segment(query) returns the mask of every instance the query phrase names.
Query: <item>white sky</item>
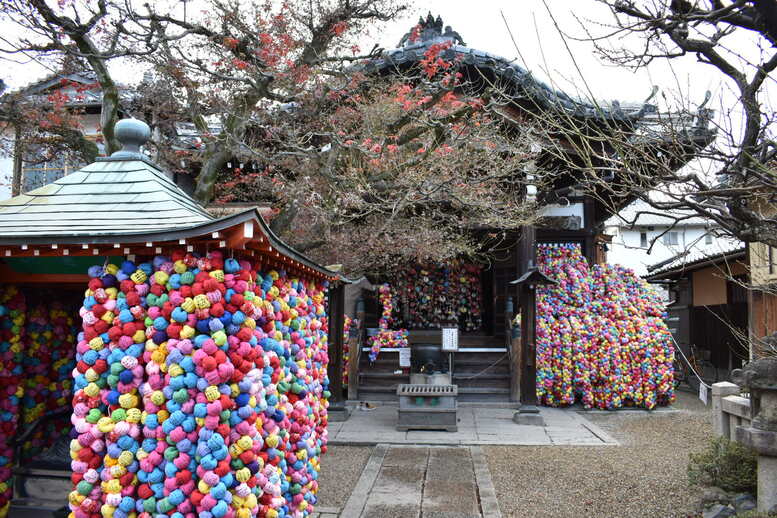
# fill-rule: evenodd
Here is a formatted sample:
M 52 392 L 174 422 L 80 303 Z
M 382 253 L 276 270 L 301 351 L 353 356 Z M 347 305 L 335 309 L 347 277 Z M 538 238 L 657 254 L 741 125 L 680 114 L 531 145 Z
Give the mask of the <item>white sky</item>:
M 569 93 L 589 97 L 589 92 L 602 101 L 618 100 L 632 102 L 642 102 L 650 93 L 653 84 L 658 85 L 670 99 L 675 99 L 678 91 L 698 104 L 703 98 L 706 90 L 720 94 L 720 75 L 691 58 L 673 62 L 674 72 L 664 60 L 654 63 L 646 70 L 635 72 L 605 64 L 594 55 L 590 44 L 568 40 L 568 44 L 583 74 L 585 82 L 580 76 L 542 1 L 538 0 L 479 0 L 417 0 L 412 3 L 411 14 L 366 37 L 362 45 L 363 50 L 369 50 L 376 41 L 384 48 L 394 48 L 400 39 L 415 23 L 420 15 L 429 12 L 442 16 L 444 25 L 451 25 L 463 38 L 468 46 L 510 59 L 530 70 L 538 77 Z M 583 36 L 583 32 L 572 14 L 596 21 L 607 21 L 610 13 L 592 0 L 546 0 L 552 5 L 554 17 L 564 31 L 577 36 Z M 13 88 L 18 88 L 51 72 L 33 61 L 24 65 L 4 64 L 3 79 Z M 124 63 L 113 67 L 120 81 L 131 84 L 140 78 L 136 68 L 128 68 Z M 518 48 L 513 43 L 502 16 L 509 25 Z

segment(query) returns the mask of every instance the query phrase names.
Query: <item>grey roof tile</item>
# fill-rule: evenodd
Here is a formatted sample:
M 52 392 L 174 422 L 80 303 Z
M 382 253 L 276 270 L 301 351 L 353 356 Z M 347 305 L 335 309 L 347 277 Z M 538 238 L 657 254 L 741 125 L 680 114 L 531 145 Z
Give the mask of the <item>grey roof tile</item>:
M 192 226 L 212 221 L 213 217 L 209 214 L 152 163 L 142 159 L 102 159 L 52 183 L 19 196 L 0 202 L 0 233 L 5 236 L 85 236 L 115 234 L 135 234 L 145 231 L 160 231 Z

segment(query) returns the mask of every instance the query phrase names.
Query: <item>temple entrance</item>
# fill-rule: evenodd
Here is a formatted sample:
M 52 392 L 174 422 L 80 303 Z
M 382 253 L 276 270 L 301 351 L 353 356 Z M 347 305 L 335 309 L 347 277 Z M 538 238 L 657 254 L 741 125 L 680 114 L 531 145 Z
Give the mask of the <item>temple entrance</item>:
M 456 325 L 459 330 L 459 351 L 453 354 L 451 380 L 458 388 L 460 401 L 473 401 L 508 402 L 510 397 L 510 364 L 503 323 L 497 325 L 498 316 L 494 314 L 494 307 L 501 308 L 503 320 L 507 282 L 516 278 L 500 270 L 504 282 L 497 286 L 494 265 L 484 265 L 459 260 L 441 265 L 415 265 L 400 269 L 398 275 L 387 281 L 391 295 L 378 289 L 366 305 L 365 324 L 367 337 L 358 357 L 358 400 L 395 400 L 397 385 L 411 382 L 411 366 L 401 360 L 402 348 L 412 349 L 418 345 L 440 345 L 442 337 L 441 328 Z M 381 341 L 379 351 L 370 346 L 370 336 L 381 331 L 377 328 L 381 322 L 388 322 L 388 329 L 405 331 L 403 345 L 392 345 L 391 340 Z M 449 359 L 446 352 L 444 364 L 448 371 Z

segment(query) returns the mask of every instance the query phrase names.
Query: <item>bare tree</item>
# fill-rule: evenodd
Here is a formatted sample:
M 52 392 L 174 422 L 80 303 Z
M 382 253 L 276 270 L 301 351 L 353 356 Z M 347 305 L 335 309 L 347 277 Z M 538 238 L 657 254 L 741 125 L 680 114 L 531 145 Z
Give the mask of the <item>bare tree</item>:
M 392 19 L 405 8 L 389 0 L 326 0 L 285 2 L 281 4 L 259 1 L 210 0 L 208 9 L 187 20 L 170 12 L 162 12 L 147 4 L 147 12 L 133 14 L 137 42 L 146 41 L 151 34 L 159 46 L 159 52 L 147 55 L 157 72 L 175 82 L 184 94 L 189 117 L 204 138 L 198 159 L 201 163 L 195 195 L 202 202 L 212 201 L 218 176 L 230 160 L 246 154 L 246 138 L 249 128 L 265 125 L 282 105 L 300 105 L 317 92 L 323 80 L 356 57 L 354 36 L 374 24 Z
M 662 0 L 596 0 L 609 8 L 613 18 L 606 22 L 579 19 L 584 36 L 573 37 L 559 30 L 562 38 L 592 42 L 599 55 L 616 65 L 637 68 L 645 67 L 658 60 L 679 60 L 690 56 L 710 67 L 733 92 L 722 97 L 720 113 L 715 117 L 708 107 L 709 95 L 695 107 L 691 99 L 684 99 L 673 113 L 660 115 L 656 112 L 624 125 L 610 124 L 604 127 L 593 127 L 571 117 L 543 121 L 549 132 L 567 134 L 574 148 L 557 149 L 557 155 L 585 172 L 585 184 L 604 201 L 612 203 L 625 199 L 642 199 L 652 208 L 649 212 L 669 217 L 676 209 L 682 214 L 675 221 L 698 214 L 718 224 L 722 231 L 748 242 L 757 241 L 777 245 L 777 217 L 772 209 L 777 191 L 777 175 L 774 167 L 777 150 L 774 140 L 774 109 L 767 90 L 774 87 L 777 50 L 775 46 L 777 3 L 773 0 L 706 1 Z M 701 167 L 678 169 L 677 165 L 695 154 Z M 714 144 L 707 127 L 711 122 L 716 133 Z M 629 181 L 611 182 L 614 175 Z M 574 138 L 586 134 L 586 139 Z
M 9 0 L 0 6 L 0 17 L 17 37 L 5 36 L 0 38 L 0 54 L 5 59 L 21 62 L 34 60 L 40 62 L 55 62 L 65 57 L 81 61 L 90 69 L 101 89 L 102 101 L 100 124 L 107 154 L 111 153 L 120 147 L 114 136 L 114 126 L 119 117 L 120 103 L 119 87 L 109 67 L 109 62 L 118 58 L 140 55 L 153 52 L 156 47 L 149 34 L 141 46 L 136 45 L 137 41 L 126 38 L 126 27 L 129 16 L 124 2 L 108 0 L 99 0 L 95 2 L 78 2 L 71 0 L 52 3 L 45 0 Z

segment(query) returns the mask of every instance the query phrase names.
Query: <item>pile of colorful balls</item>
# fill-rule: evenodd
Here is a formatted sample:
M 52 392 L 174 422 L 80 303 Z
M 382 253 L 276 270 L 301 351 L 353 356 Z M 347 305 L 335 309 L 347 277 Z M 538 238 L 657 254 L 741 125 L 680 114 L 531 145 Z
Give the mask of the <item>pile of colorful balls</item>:
M 400 274 L 397 281 L 398 291 L 403 297 L 403 301 L 407 306 L 405 325 L 410 328 L 422 329 L 439 328 L 451 322 L 457 322 L 462 330 L 472 331 L 480 328 L 482 323 L 482 289 L 480 279 L 480 269 L 478 265 L 457 260 L 431 267 L 418 265 L 405 268 Z
M 287 276 L 283 271 L 258 272 L 248 261 L 238 261 L 213 251 L 204 257 L 180 252 L 138 265 L 126 260 L 119 268 L 110 264 L 89 269 L 90 280 L 81 312 L 84 326 L 77 345 L 73 423 L 79 436 L 71 442 L 74 491 L 70 494 L 70 507 L 76 518 L 107 516 L 237 517 L 302 517 L 311 514 L 316 501 L 320 455 L 326 452 L 328 403 L 326 285 Z
M 353 324 L 357 323 L 347 315 L 344 315 L 343 344 L 343 367 L 342 378 L 343 386 L 347 387 L 349 378 L 348 374 L 350 359 L 350 345 L 349 341 L 351 328 Z
M 367 338 L 370 346 L 369 361 L 372 363 L 376 361 L 380 352 L 381 348 L 404 348 L 408 347 L 408 333 L 406 329 L 391 330 L 390 325 L 394 322 L 393 313 L 396 309 L 396 302 L 390 284 L 383 284 L 378 288 L 382 311 L 379 321 L 379 332 Z
M 69 406 L 72 395 L 72 382 L 71 373 L 75 363 L 75 333 L 71 312 L 64 309 L 61 303 L 55 302 L 52 307 L 40 305 L 32 309 L 27 317 L 23 356 L 24 386 L 24 394 L 21 402 L 22 410 L 21 418 L 25 426 L 29 425 L 46 414 Z M 38 425 L 22 446 L 22 458 L 27 459 L 33 457 L 52 445 L 60 437 L 68 434 L 71 428 L 69 415 L 63 415 Z
M 586 408 L 613 409 L 623 407 L 643 407 L 651 409 L 674 401 L 673 366 L 674 351 L 670 332 L 664 322 L 664 306 L 657 292 L 630 270 L 619 266 L 605 265 L 589 266 L 577 243 L 542 244 L 538 249 L 538 263 L 545 274 L 557 281 L 558 285 L 538 288 L 537 309 L 537 397 L 544 405 L 557 406 L 570 405 L 578 401 Z
M 20 412 L 19 406 L 23 393 L 23 345 L 26 310 L 25 298 L 16 286 L 5 285 L 0 288 L 0 516 L 5 516 L 8 511 L 13 491 L 11 472 L 13 460 L 12 440 L 17 430 Z

